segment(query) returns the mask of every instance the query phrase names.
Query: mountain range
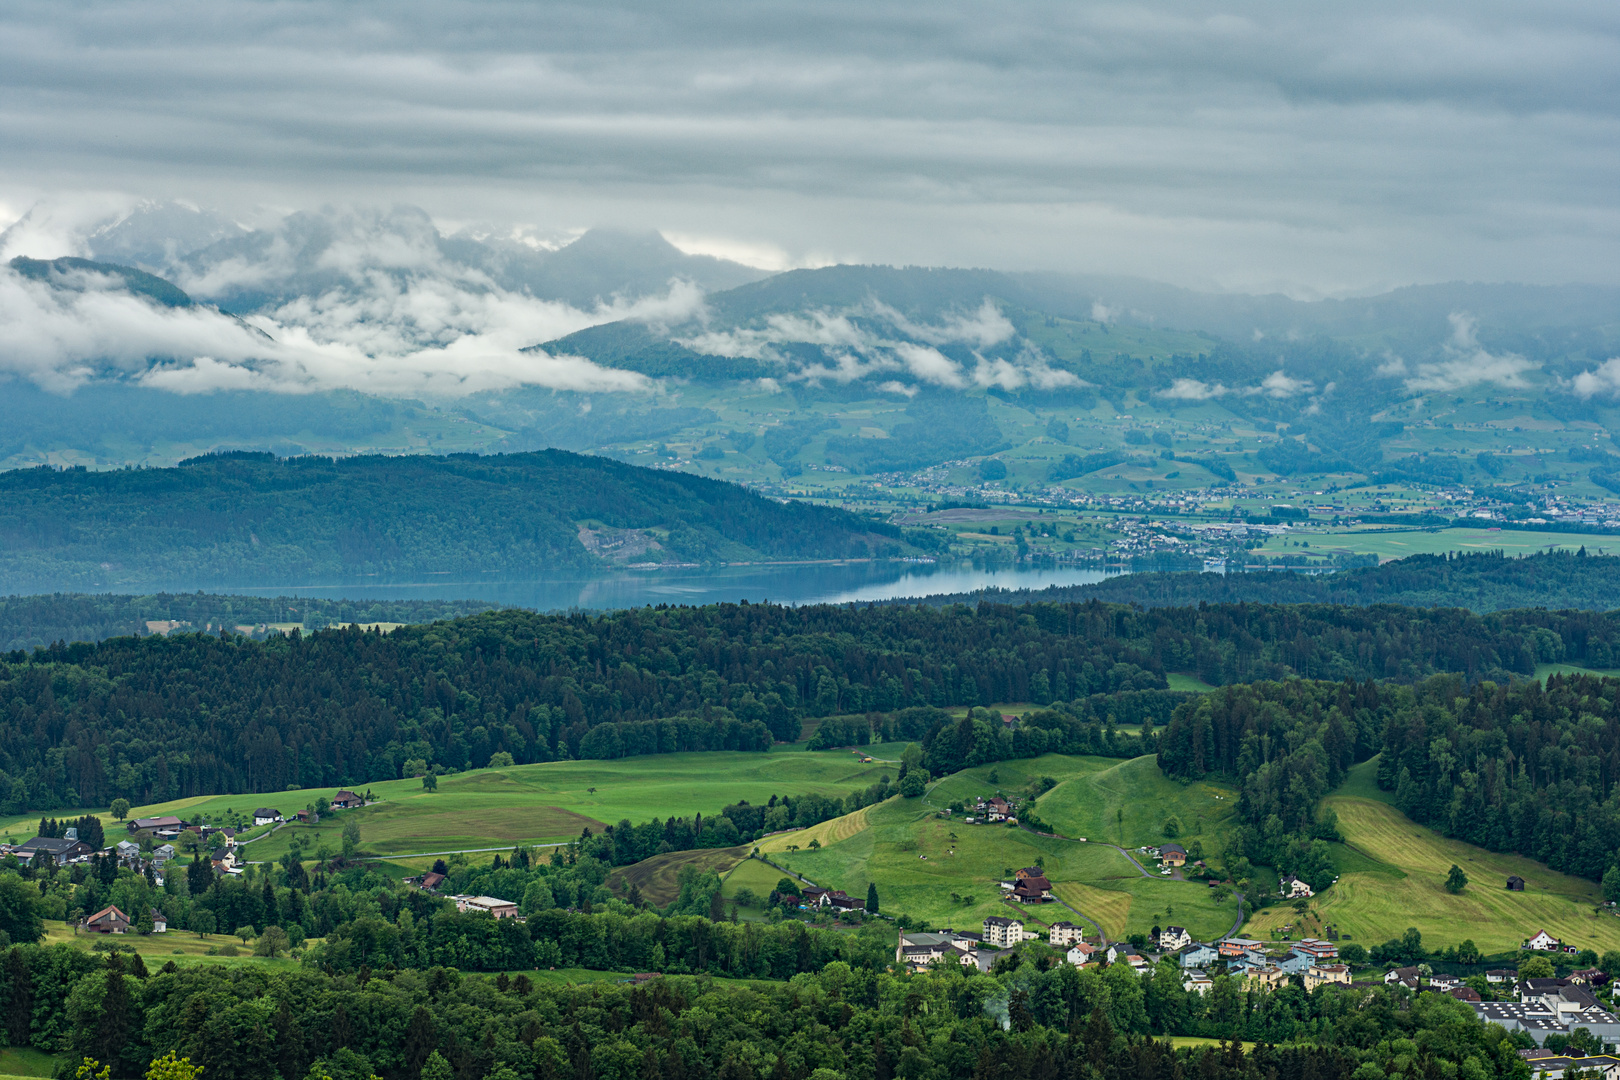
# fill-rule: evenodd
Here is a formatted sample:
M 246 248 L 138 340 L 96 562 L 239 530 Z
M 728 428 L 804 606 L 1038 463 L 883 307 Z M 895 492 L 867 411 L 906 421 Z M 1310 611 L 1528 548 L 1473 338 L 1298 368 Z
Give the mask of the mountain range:
M 0 307 L 29 331 L 0 363 L 12 381 L 0 399 L 0 463 L 161 464 L 206 451 L 437 453 L 558 447 L 625 455 L 695 456 L 719 436 L 738 479 L 778 479 L 818 464 L 855 473 L 912 469 L 1001 454 L 1018 474 L 1018 454 L 1043 441 L 1107 453 L 1122 443 L 1110 417 L 1129 415 L 1176 427 L 1242 424 L 1293 436 L 1267 469 L 1374 474 L 1395 459 L 1493 449 L 1412 444 L 1412 425 L 1449 422 L 1499 434 L 1533 425 L 1620 427 L 1620 288 L 1451 283 L 1405 287 L 1375 296 L 1325 300 L 1206 293 L 1148 281 L 1091 275 L 843 265 L 775 273 L 679 250 L 658 234 L 593 229 L 576 238 L 466 230 L 446 234 L 419 208 L 295 212 L 262 229 L 179 204 L 147 204 L 79 233 L 70 256 L 45 259 L 27 217 L 0 236 L 0 250 L 23 253 L 0 278 Z M 1039 453 L 1031 477 L 1057 469 Z

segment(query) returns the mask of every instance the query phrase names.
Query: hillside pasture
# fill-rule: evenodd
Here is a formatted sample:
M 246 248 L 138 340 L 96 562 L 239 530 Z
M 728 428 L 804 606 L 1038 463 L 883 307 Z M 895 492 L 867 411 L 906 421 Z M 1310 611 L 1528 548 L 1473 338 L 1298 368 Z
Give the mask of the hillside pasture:
M 630 888 L 635 885 L 644 899 L 660 907 L 667 906 L 678 897 L 680 890 L 679 875 L 688 865 L 701 873 L 712 870 L 719 874 L 725 874 L 748 856 L 749 845 L 723 849 L 703 849 L 675 852 L 660 855 L 614 870 L 608 878 L 608 886 L 621 896 L 628 895 Z
M 1620 948 L 1620 919 L 1601 908 L 1601 894 L 1597 884 L 1566 875 L 1519 856 L 1492 853 L 1440 835 L 1414 823 L 1387 803 L 1335 794 L 1324 801 L 1337 813 L 1347 847 L 1376 867 L 1345 872 L 1333 887 L 1311 902 L 1319 919 L 1368 946 L 1399 936 L 1409 927 L 1417 927 L 1430 949 L 1471 939 L 1483 952 L 1512 951 L 1541 928 L 1567 942 L 1601 952 Z M 1246 933 L 1260 937 L 1296 918 L 1290 906 L 1265 908 L 1247 923 Z M 1443 885 L 1452 864 L 1462 867 L 1470 882 L 1460 895 L 1448 894 Z M 1504 888 L 1509 874 L 1525 878 L 1525 892 L 1513 892 Z
M 252 940 L 246 945 L 233 935 L 216 933 L 203 937 L 191 931 L 172 930 L 163 934 L 142 935 L 130 933 L 110 938 L 105 935 L 78 931 L 67 922 L 44 920 L 45 934 L 40 945 L 64 944 L 89 952 L 96 943 L 111 940 L 125 948 L 133 948 L 151 972 L 171 960 L 177 964 L 250 965 L 276 970 L 292 970 L 301 966 L 285 954 L 275 959 L 252 956 Z M 210 949 L 222 949 L 233 945 L 240 951 L 238 956 L 208 955 Z
M 998 792 L 1021 799 L 1032 783 L 1050 777 L 1058 784 L 1036 800 L 1036 814 L 1063 836 L 1105 841 L 1127 847 L 1154 846 L 1169 838 L 1164 835 L 1165 820 L 1174 815 L 1182 824 L 1176 840 L 1184 845 L 1196 837 L 1204 847 L 1206 858 L 1217 853 L 1236 807 L 1237 789 L 1214 781 L 1185 784 L 1164 777 L 1152 754 L 1129 759 L 1049 754 L 1037 758 L 998 762 L 965 770 L 943 780 L 930 791 L 927 802 L 940 809 L 957 801 L 971 804 L 973 797 L 988 797 Z
M 773 838 L 773 860 L 813 882 L 864 897 L 868 882 L 876 881 L 883 912 L 912 914 L 938 926 L 975 927 L 991 914 L 1012 915 L 1043 924 L 1074 918 L 1061 904 L 1021 905 L 1006 903 L 998 883 L 1018 868 L 1039 863 L 1054 884 L 1076 882 L 1111 895 L 1095 898 L 1109 905 L 1106 915 L 1119 926 L 1121 916 L 1129 931 L 1149 929 L 1156 914 L 1200 933 L 1214 935 L 1229 930 L 1236 915 L 1235 903 L 1217 904 L 1204 885 L 1144 876 L 1130 860 L 1110 846 L 1045 836 L 1011 826 L 973 826 L 941 817 L 921 800 L 896 797 L 865 811 L 865 828 L 813 851 L 798 841 L 805 833 Z M 1032 762 L 1001 762 L 1000 767 L 1028 767 Z M 800 844 L 798 852 L 785 850 L 791 844 Z

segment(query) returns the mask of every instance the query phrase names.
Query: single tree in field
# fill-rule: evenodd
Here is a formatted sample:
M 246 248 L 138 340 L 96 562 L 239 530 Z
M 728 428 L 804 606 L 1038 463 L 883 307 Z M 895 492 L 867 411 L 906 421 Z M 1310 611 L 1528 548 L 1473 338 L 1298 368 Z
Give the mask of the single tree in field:
M 1452 864 L 1445 883 L 1447 891 L 1454 894 L 1460 893 L 1468 884 L 1468 879 L 1462 869 L 1458 865 Z
M 869 882 L 864 908 L 868 912 L 874 914 L 879 913 L 880 907 L 878 890 L 875 882 Z
M 122 821 L 126 819 L 130 810 L 130 805 L 127 799 L 122 798 L 114 799 L 111 805 L 111 813 L 117 820 Z
M 278 925 L 272 924 L 266 928 L 265 932 L 260 936 L 255 946 L 255 955 L 273 958 L 290 949 L 290 940 L 286 931 Z
M 422 785 L 424 790 L 432 792 L 436 792 L 438 787 L 438 782 L 436 773 L 431 770 L 422 775 Z
M 243 941 L 244 945 L 257 934 L 256 928 L 250 924 L 238 927 L 235 932 L 235 936 L 238 936 Z

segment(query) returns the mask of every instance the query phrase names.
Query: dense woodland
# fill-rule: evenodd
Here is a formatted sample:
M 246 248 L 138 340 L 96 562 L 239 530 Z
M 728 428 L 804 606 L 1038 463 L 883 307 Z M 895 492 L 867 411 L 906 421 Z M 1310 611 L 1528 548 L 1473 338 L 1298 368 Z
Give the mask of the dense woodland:
M 925 603 L 946 604 L 987 600 L 999 603 L 1049 602 L 1074 603 L 1091 599 L 1153 607 L 1246 603 L 1279 604 L 1394 604 L 1417 607 L 1460 607 L 1480 613 L 1541 607 L 1553 610 L 1575 609 L 1605 611 L 1620 609 L 1620 557 L 1579 554 L 1565 551 L 1510 558 L 1499 552 L 1444 555 L 1416 555 L 1379 565 L 1319 574 L 1275 572 L 1253 573 L 1132 573 L 1089 585 L 931 597 Z
M 98 956 L 65 947 L 17 946 L 0 962 L 0 995 L 11 1043 L 63 1050 L 109 1065 L 115 1078 L 140 1076 L 151 1059 L 172 1051 L 203 1067 L 205 1076 L 265 1080 L 326 1076 L 339 1080 L 521 1080 L 896 1080 L 965 1080 L 1004 1076 L 1062 1080 L 1330 1080 L 1456 1077 L 1462 1080 L 1529 1080 L 1514 1037 L 1476 1019 L 1466 1005 L 1439 994 L 1411 998 L 1403 988 L 1330 988 L 1245 994 L 1223 975 L 1206 1000 L 1182 991 L 1179 974 L 1168 967 L 1145 979 L 1120 964 L 1103 971 L 1028 962 L 999 977 L 945 970 L 902 977 L 839 959 L 776 982 L 667 977 L 642 985 L 602 983 L 562 987 L 519 976 L 465 974 L 447 966 L 334 973 L 200 966 L 149 971 L 138 959 Z M 1210 1032 L 1262 1041 L 1248 1054 L 1237 1044 L 1176 1049 L 1151 1032 Z M 768 951 L 769 931 L 720 924 L 745 949 Z M 622 921 L 628 939 L 641 932 L 642 916 Z
M 1241 605 L 1144 611 L 1092 602 L 968 608 L 723 605 L 551 616 L 509 609 L 382 634 L 351 628 L 256 642 L 228 634 L 125 638 L 11 654 L 0 667 L 0 813 L 108 803 L 118 796 L 140 805 L 184 796 L 351 784 L 398 777 L 404 762 L 416 758 L 447 768 L 481 767 L 503 750 L 520 763 L 633 752 L 754 748 L 799 737 L 803 717 L 1031 700 L 1094 726 L 1107 720 L 1081 698 L 1163 688 L 1167 671 L 1190 671 L 1214 685 L 1287 677 L 1417 680 L 1439 671 L 1506 682 L 1548 659 L 1607 667 L 1620 649 L 1620 618 L 1596 613 L 1512 612 L 1480 617 L 1460 610 Z
M 1190 780 L 1216 773 L 1242 782 L 1240 814 L 1247 857 L 1308 876 L 1324 873 L 1321 851 L 1312 854 L 1310 840 L 1335 838 L 1333 821 L 1316 817 L 1317 800 L 1341 782 L 1349 766 L 1379 753 L 1377 782 L 1409 817 L 1442 833 L 1496 851 L 1523 854 L 1560 871 L 1600 881 L 1614 869 L 1620 845 L 1620 680 L 1552 675 L 1546 682 L 1473 683 L 1446 674 L 1411 685 L 1296 681 L 1225 688 L 1180 707 L 1160 737 L 1159 763 L 1167 775 Z
M 267 453 L 237 452 L 191 459 L 174 468 L 92 471 L 46 467 L 0 473 L 0 585 L 18 591 L 126 585 L 167 589 L 208 584 L 261 586 L 401 580 L 475 581 L 603 564 L 579 540 L 581 523 L 593 522 L 611 529 L 652 529 L 659 545 L 635 560 L 708 562 L 738 559 L 847 557 L 908 552 L 897 528 L 829 507 L 764 498 L 736 485 L 677 472 L 641 468 L 602 458 L 551 450 L 524 454 L 278 459 Z

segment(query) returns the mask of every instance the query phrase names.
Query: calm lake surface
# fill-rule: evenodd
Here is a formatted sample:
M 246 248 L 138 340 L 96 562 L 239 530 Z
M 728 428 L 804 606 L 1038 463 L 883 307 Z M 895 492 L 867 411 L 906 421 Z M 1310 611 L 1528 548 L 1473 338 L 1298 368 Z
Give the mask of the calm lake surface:
M 561 576 L 534 581 L 480 582 L 416 582 L 369 585 L 208 589 L 214 591 L 275 596 L 303 596 L 332 599 L 474 599 L 546 611 L 577 609 L 617 609 L 660 604 L 695 605 L 743 600 L 797 605 L 909 598 L 967 592 L 988 588 L 1031 589 L 1094 583 L 1110 576 L 1096 570 L 976 567 L 962 564 L 937 565 L 894 562 L 854 563 L 632 571 L 595 576 Z

